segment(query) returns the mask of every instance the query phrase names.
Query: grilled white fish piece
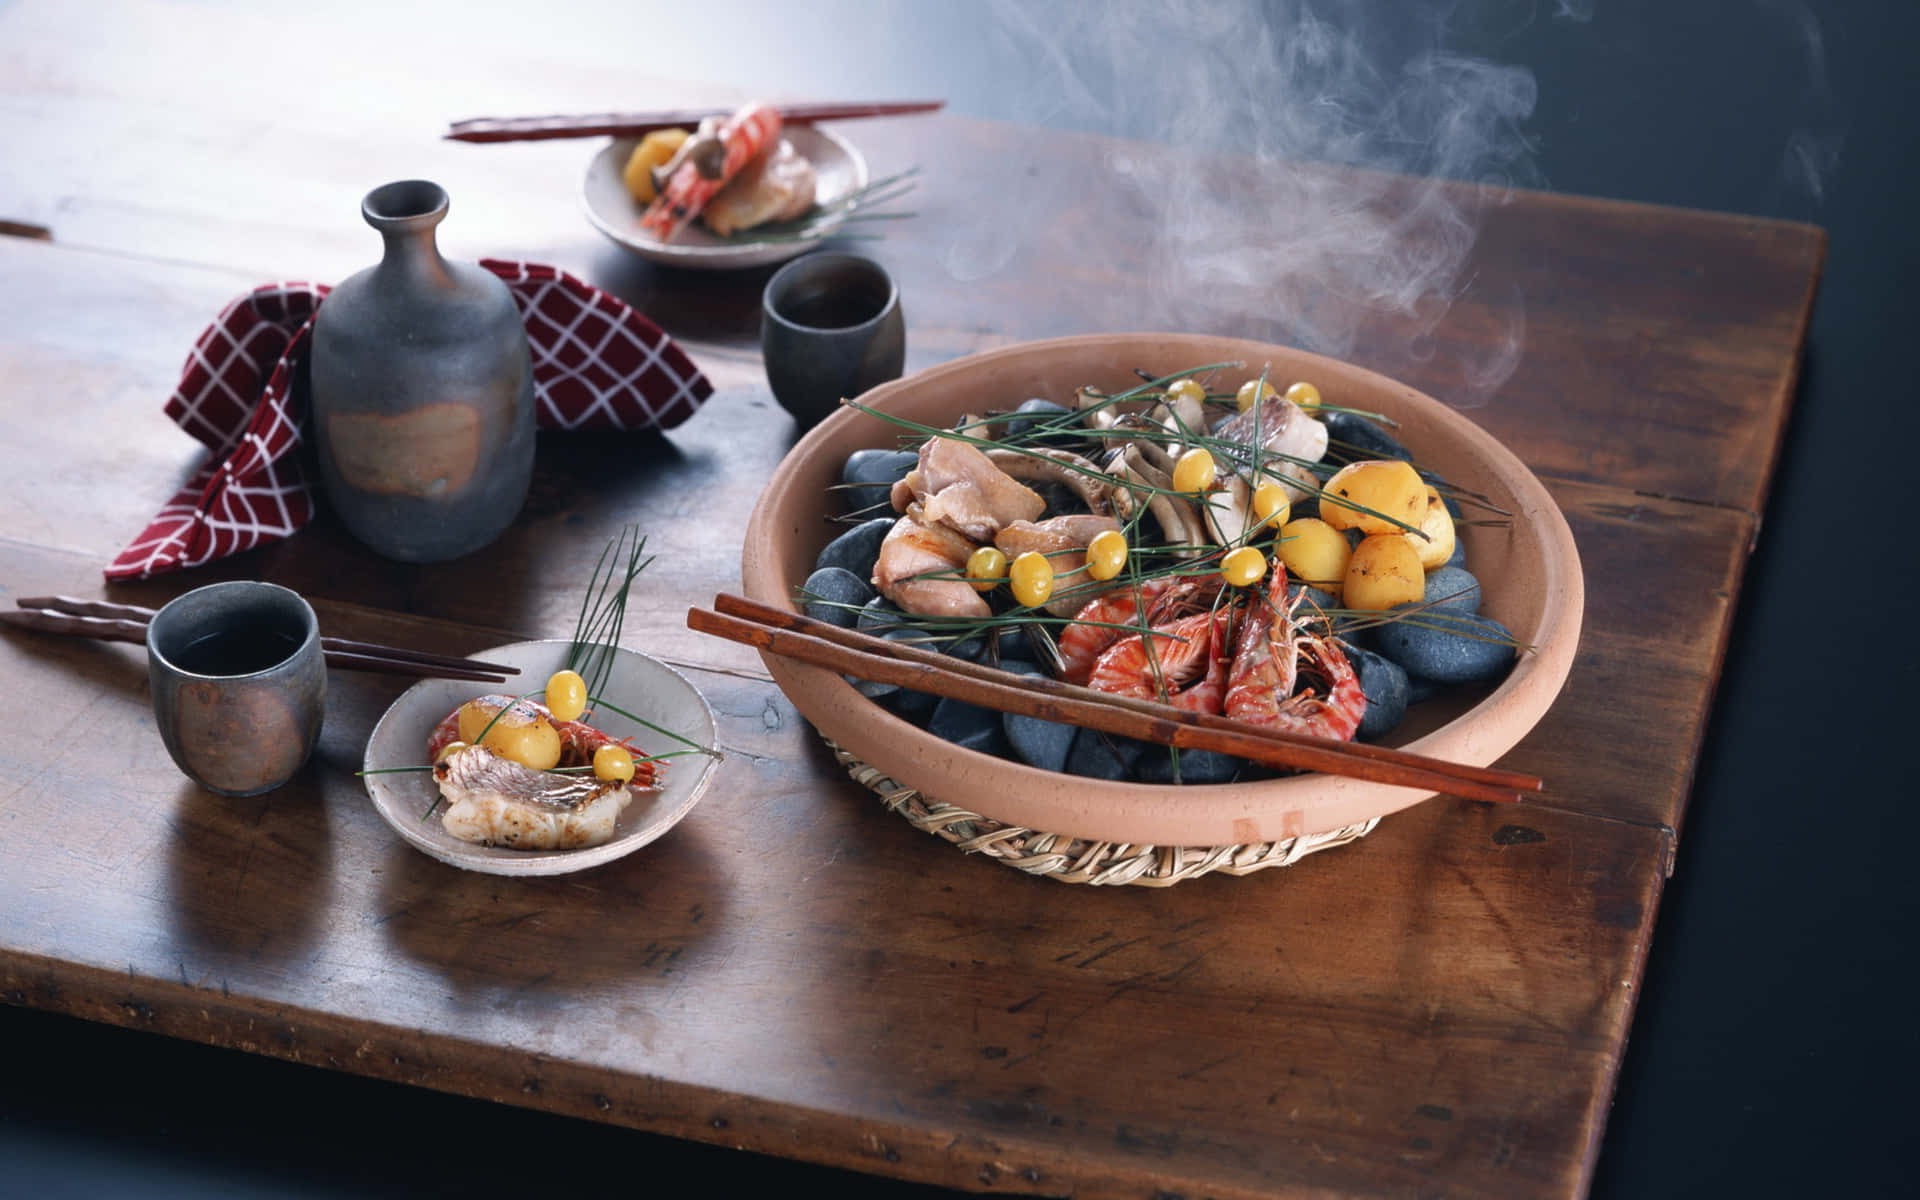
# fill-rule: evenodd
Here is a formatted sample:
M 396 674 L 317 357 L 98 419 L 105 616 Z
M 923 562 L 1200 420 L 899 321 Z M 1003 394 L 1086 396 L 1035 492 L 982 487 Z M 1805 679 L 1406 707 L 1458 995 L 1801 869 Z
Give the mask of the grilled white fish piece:
M 566 775 L 537 771 L 497 755 L 483 746 L 468 746 L 453 752 L 434 766 L 434 775 L 449 806 L 442 819 L 447 832 L 463 841 L 519 849 L 575 849 L 600 845 L 612 839 L 617 818 L 632 798 L 625 783 L 601 780 L 591 775 Z
M 793 220 L 808 212 L 816 203 L 816 171 L 812 162 L 797 152 L 790 142 L 784 139 L 752 161 L 709 201 L 700 219 L 717 234 L 723 236 L 771 222 Z

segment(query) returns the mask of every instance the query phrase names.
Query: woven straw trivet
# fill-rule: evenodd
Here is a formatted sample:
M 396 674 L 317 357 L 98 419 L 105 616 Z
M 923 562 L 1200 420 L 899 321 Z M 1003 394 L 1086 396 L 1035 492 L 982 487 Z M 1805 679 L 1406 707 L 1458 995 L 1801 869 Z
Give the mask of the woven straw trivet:
M 827 739 L 823 739 L 856 782 L 879 795 L 886 808 L 906 818 L 912 825 L 972 853 L 979 853 L 1022 871 L 1069 883 L 1162 887 L 1217 871 L 1237 876 L 1291 864 L 1312 853 L 1341 846 L 1363 837 L 1378 824 L 1378 817 L 1334 831 L 1270 842 L 1205 848 L 1098 842 L 1011 826 L 941 802 L 929 802 L 915 790 L 902 785 Z

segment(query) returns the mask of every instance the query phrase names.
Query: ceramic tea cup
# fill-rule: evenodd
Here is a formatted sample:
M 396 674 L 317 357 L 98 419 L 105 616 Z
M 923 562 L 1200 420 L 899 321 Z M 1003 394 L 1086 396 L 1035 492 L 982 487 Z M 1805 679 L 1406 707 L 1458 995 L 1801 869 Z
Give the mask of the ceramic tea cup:
M 778 270 L 763 292 L 761 342 L 769 383 L 778 402 L 807 430 L 833 412 L 841 402 L 901 376 L 905 355 L 905 328 L 898 288 L 885 270 L 868 258 L 842 253 L 815 253 L 797 259 Z
M 210 790 L 235 797 L 255 795 L 282 786 L 304 765 L 318 740 L 325 706 L 326 669 L 317 620 L 309 604 L 296 592 L 264 582 L 237 581 L 214 584 L 186 593 L 164 606 L 149 622 L 147 641 L 152 704 L 162 739 L 175 763 L 186 775 Z

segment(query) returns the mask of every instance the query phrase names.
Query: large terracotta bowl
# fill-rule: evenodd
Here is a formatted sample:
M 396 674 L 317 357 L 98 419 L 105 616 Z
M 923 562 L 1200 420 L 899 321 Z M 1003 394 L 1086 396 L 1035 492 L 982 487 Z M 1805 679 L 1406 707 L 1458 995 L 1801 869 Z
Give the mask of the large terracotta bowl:
M 864 405 L 924 424 L 943 427 L 965 414 L 1010 409 L 1032 396 L 1067 404 L 1082 385 L 1116 392 L 1139 383 L 1136 367 L 1157 376 L 1220 361 L 1245 362 L 1216 376 L 1215 389 L 1267 372 L 1278 385 L 1312 380 L 1330 404 L 1384 413 L 1399 422 L 1397 435 L 1422 465 L 1512 513 L 1511 526 L 1462 526 L 1468 566 L 1483 583 L 1483 611 L 1504 623 L 1527 648 L 1503 683 L 1416 705 L 1393 741 L 1414 752 L 1474 765 L 1490 765 L 1520 741 L 1553 703 L 1574 661 L 1583 608 L 1582 574 L 1568 525 L 1544 487 L 1513 455 L 1467 418 L 1407 386 L 1351 365 L 1276 345 L 1197 335 L 1136 334 L 1083 336 L 1021 344 L 945 363 L 875 389 L 859 399 Z M 931 801 L 944 801 L 1005 824 L 1096 841 L 1204 847 L 1259 843 L 1344 829 L 1415 804 L 1432 793 L 1320 774 L 1216 785 L 1154 785 L 1097 781 L 1035 768 L 964 749 L 929 734 L 864 698 L 837 673 L 767 654 L 767 668 L 792 702 L 823 735 Z M 900 427 L 849 407 L 808 432 L 775 471 L 752 514 L 744 543 L 743 582 L 749 597 L 790 610 L 823 545 L 844 528 L 828 519 L 838 511 L 830 491 L 851 451 L 897 445 Z

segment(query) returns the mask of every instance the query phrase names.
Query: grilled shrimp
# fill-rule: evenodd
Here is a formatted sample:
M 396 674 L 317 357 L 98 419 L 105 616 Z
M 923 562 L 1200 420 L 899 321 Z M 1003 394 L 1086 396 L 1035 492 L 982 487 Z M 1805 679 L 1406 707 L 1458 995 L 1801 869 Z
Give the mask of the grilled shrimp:
M 703 173 L 699 162 L 690 159 L 679 164 L 639 221 L 642 228 L 662 242 L 669 242 L 696 217 L 722 188 L 752 162 L 776 143 L 782 127 L 782 117 L 776 109 L 756 102 L 737 111 L 721 126 L 718 136 L 724 151 L 717 178 Z
M 1190 615 L 1155 628 L 1150 634 L 1125 637 L 1102 652 L 1087 681 L 1089 687 L 1112 694 L 1158 700 L 1186 711 L 1220 713 L 1230 674 L 1232 609 Z
M 1288 606 L 1284 570 L 1276 559 L 1267 599 L 1250 603 L 1236 642 L 1225 702 L 1226 716 L 1277 729 L 1339 740 L 1351 740 L 1365 715 L 1367 702 L 1356 673 L 1333 637 L 1305 633 L 1295 618 L 1298 601 Z M 1304 678 L 1306 686 L 1295 693 Z

